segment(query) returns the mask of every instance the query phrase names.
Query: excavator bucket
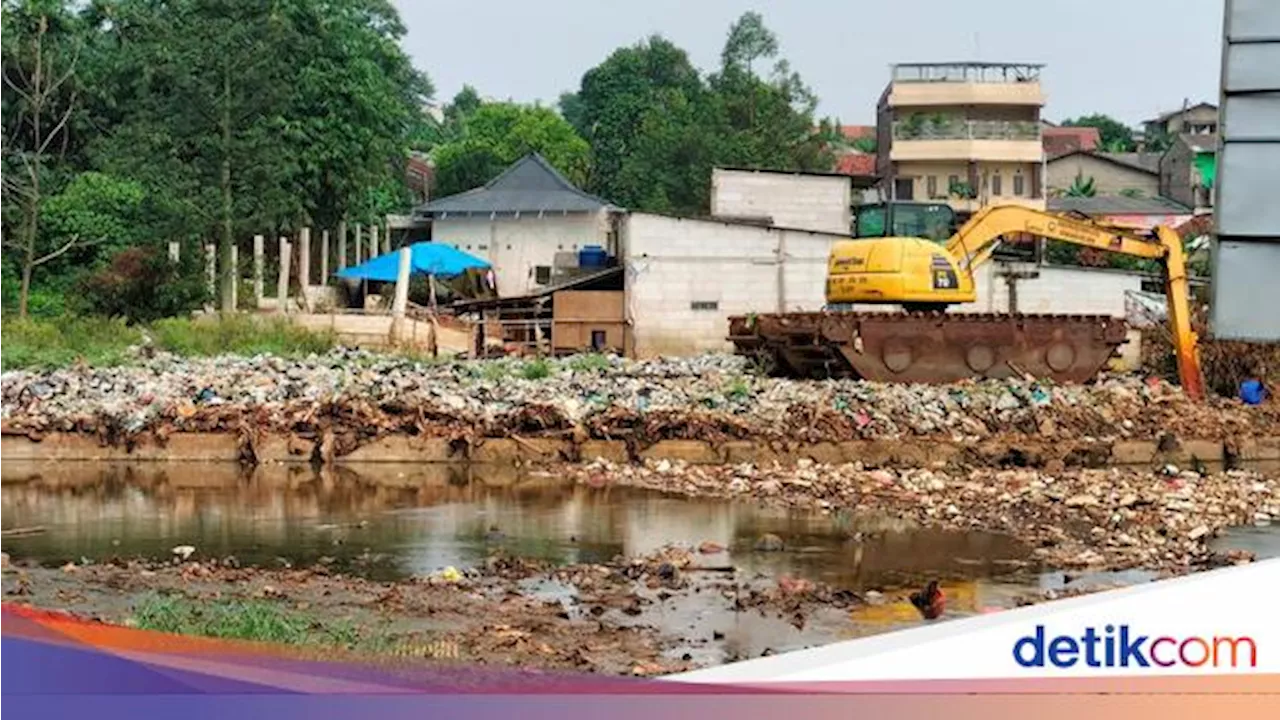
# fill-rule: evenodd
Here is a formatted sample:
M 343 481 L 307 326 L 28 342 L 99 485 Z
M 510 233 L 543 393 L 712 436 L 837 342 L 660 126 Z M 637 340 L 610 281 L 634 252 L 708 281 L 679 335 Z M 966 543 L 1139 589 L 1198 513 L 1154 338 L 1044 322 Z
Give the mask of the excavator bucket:
M 1036 377 L 1062 382 L 1085 382 L 1095 377 L 1126 339 L 1126 323 L 1108 316 L 1011 314 L 827 312 L 731 316 L 729 338 L 738 354 L 754 357 L 773 373 L 798 378 L 833 378 L 848 377 L 887 382 L 949 383 L 974 378 Z

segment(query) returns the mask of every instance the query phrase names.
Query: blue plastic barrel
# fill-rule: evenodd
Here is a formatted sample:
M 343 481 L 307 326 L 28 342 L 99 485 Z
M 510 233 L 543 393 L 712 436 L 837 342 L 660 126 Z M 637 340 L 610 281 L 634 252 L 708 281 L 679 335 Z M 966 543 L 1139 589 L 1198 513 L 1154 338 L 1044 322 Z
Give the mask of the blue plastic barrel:
M 601 246 L 587 245 L 582 248 L 579 252 L 579 266 L 585 268 L 602 268 L 607 266 L 608 256 L 607 252 Z

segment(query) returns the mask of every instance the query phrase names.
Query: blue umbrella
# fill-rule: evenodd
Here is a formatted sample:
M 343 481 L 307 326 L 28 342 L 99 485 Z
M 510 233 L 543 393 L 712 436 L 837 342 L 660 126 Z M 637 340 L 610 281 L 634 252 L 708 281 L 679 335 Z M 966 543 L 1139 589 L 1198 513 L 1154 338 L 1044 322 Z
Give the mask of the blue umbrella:
M 459 275 L 470 269 L 489 268 L 491 263 L 446 245 L 430 242 L 421 242 L 410 245 L 411 255 L 410 273 L 447 277 Z M 336 273 L 338 277 L 386 282 L 394 282 L 398 279 L 399 263 L 399 250 L 391 253 L 376 257 L 359 265 L 343 269 Z

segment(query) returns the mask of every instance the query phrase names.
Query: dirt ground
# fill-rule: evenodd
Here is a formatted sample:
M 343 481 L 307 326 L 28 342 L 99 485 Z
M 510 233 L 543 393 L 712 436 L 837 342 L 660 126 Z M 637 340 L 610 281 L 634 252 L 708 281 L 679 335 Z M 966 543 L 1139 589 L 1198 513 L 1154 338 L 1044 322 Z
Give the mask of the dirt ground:
M 356 636 L 350 649 L 361 653 L 412 656 L 426 662 L 492 665 L 624 675 L 657 675 L 773 651 L 737 646 L 731 629 L 745 613 L 786 627 L 790 635 L 801 637 L 809 622 L 836 620 L 864 601 L 857 595 L 801 580 L 744 577 L 715 562 L 716 547 L 701 552 L 671 548 L 645 558 L 621 559 L 605 565 L 577 565 L 555 568 L 499 555 L 491 557 L 486 566 L 453 577 L 439 576 L 380 583 L 331 571 L 322 566 L 300 569 L 238 568 L 233 561 L 122 562 L 45 568 L 18 561 L 7 565 L 3 582 L 4 602 L 68 612 L 84 619 L 134 626 L 139 606 L 157 598 L 180 598 L 196 606 L 228 600 L 264 601 L 317 624 L 342 624 Z M 698 616 L 709 610 L 728 626 L 690 621 L 690 632 L 676 633 L 659 615 L 691 611 Z M 812 645 L 832 639 L 820 631 L 807 638 Z

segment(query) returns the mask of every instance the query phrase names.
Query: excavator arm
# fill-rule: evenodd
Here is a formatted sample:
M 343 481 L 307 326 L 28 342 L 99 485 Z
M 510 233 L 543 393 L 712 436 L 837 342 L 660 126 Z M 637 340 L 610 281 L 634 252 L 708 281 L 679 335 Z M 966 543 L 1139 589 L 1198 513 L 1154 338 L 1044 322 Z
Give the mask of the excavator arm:
M 1170 228 L 1163 226 L 1155 228 L 1153 239 L 1146 238 L 1130 229 L 1112 227 L 1017 206 L 990 206 L 974 214 L 947 243 L 947 249 L 958 262 L 958 269 L 973 279 L 973 272 L 990 258 L 1003 236 L 1018 233 L 1025 233 L 1091 248 L 1162 261 L 1164 266 L 1168 310 L 1180 381 L 1184 392 L 1198 400 L 1204 396 L 1203 380 L 1198 351 L 1198 338 L 1191 325 L 1190 296 L 1185 255 L 1180 237 Z

